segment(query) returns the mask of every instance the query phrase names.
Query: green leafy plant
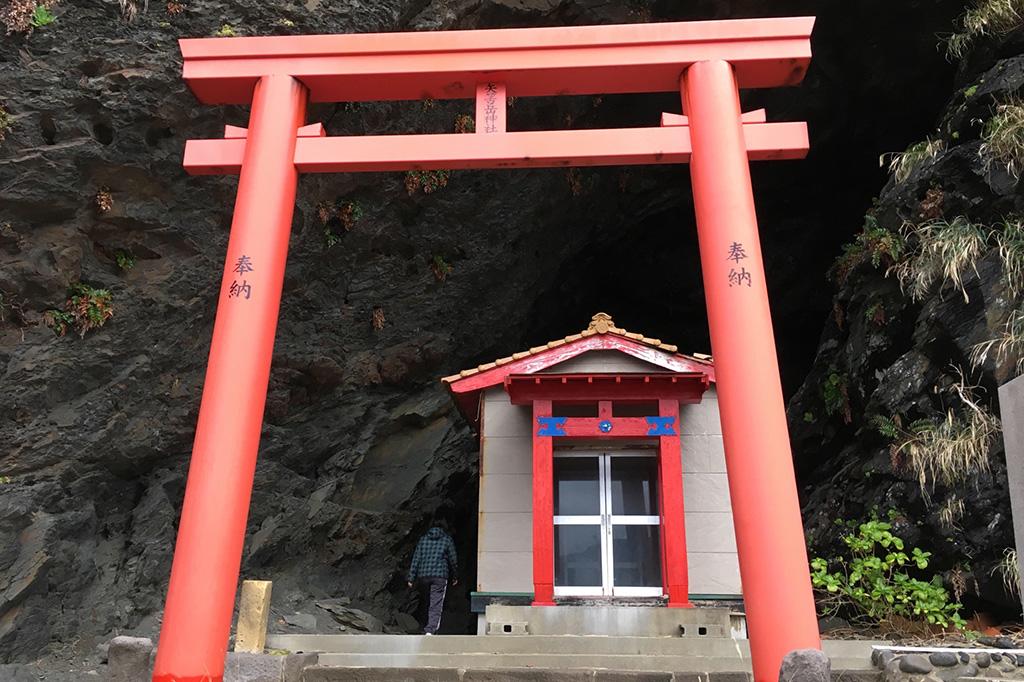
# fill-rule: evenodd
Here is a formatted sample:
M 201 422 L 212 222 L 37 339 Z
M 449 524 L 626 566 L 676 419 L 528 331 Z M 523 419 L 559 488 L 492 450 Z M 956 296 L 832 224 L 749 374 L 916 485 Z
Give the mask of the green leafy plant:
M 1016 179 L 1019 179 L 1024 161 L 1024 101 L 1014 100 L 997 105 L 995 114 L 986 122 L 981 135 L 982 143 L 978 153 L 985 163 L 986 170 L 990 170 L 995 165 L 1001 166 Z
M 343 201 L 339 207 L 337 213 L 340 221 L 346 232 L 352 230 L 361 219 L 363 215 L 362 207 L 358 201 Z
M 874 415 L 871 419 L 872 424 L 878 433 L 890 440 L 894 440 L 901 434 L 901 420 L 898 414 L 891 417 L 880 415 Z
M 849 398 L 847 380 L 845 376 L 833 370 L 826 379 L 822 387 L 822 394 L 827 414 L 831 416 L 837 414 L 842 414 L 844 423 L 848 424 L 852 422 L 852 416 Z
M 405 187 L 407 192 L 410 196 L 414 194 L 419 190 L 426 194 L 431 194 L 447 186 L 450 176 L 450 170 L 431 170 L 423 171 L 417 170 L 407 171 L 405 178 Z
M 940 283 L 940 289 L 948 282 L 964 296 L 965 302 L 970 301 L 963 281 L 971 270 L 977 274 L 976 262 L 984 253 L 988 244 L 989 232 L 985 226 L 973 223 L 963 216 L 959 216 L 950 221 L 936 220 L 917 225 L 909 223 L 904 226 L 903 235 L 906 243 L 914 245 L 902 260 L 892 268 L 904 291 L 908 291 L 913 301 L 922 300 L 936 282 Z
M 10 476 L 9 476 L 4 475 L 0 476 L 0 485 L 4 485 L 9 484 L 13 481 L 12 480 Z
M 39 28 L 47 26 L 51 24 L 55 21 L 55 17 L 46 5 L 42 4 L 36 6 L 31 19 L 31 24 L 33 28 Z
M 115 261 L 117 265 L 122 271 L 127 272 L 134 268 L 136 264 L 136 258 L 130 249 L 118 249 L 115 253 Z
M 830 269 L 829 276 L 839 285 L 844 284 L 853 270 L 868 261 L 876 269 L 883 265 L 890 266 L 901 258 L 905 249 L 905 243 L 902 235 L 882 227 L 873 215 L 867 214 L 862 229 L 853 242 L 843 247 L 843 252 Z
M 904 152 L 884 155 L 879 159 L 884 166 L 887 159 L 890 172 L 897 183 L 901 183 L 908 179 L 916 169 L 925 162 L 935 158 L 939 153 L 945 149 L 945 141 L 926 139 L 907 148 Z
M 19 33 L 29 33 L 36 28 L 50 24 L 55 20 L 49 8 L 57 4 L 57 0 L 8 0 L 0 5 L 0 22 L 6 29 L 6 34 Z
M 322 202 L 317 205 L 317 215 L 323 226 L 324 239 L 327 248 L 331 248 L 340 241 L 340 237 L 334 230 L 334 226 L 339 224 L 347 232 L 351 231 L 362 218 L 363 210 L 360 203 L 354 200 L 346 200 L 336 205 L 326 202 Z
M 431 270 L 435 278 L 439 282 L 444 282 L 453 271 L 453 266 L 446 261 L 441 255 L 434 255 L 431 261 Z
M 931 554 L 918 548 L 906 548 L 903 540 L 892 533 L 892 525 L 874 516 L 843 537 L 849 555 L 830 559 L 815 557 L 811 562 L 812 583 L 819 591 L 819 608 L 828 615 L 842 613 L 853 618 L 874 623 L 884 623 L 900 617 L 946 627 L 964 628 L 965 622 L 959 614 L 960 604 L 951 601 L 940 575 L 935 575 L 928 580 L 911 576 L 912 571 L 922 571 L 928 567 Z
M 94 288 L 79 282 L 70 288 L 63 310 L 53 309 L 45 312 L 44 319 L 46 324 L 52 328 L 58 336 L 64 336 L 70 329 L 74 329 L 83 338 L 88 331 L 101 327 L 113 316 L 112 295 L 108 290 Z
M 883 327 L 886 323 L 887 320 L 885 308 L 883 302 L 879 301 L 876 301 L 866 308 L 865 313 L 865 320 L 870 323 L 878 327 Z
M 967 11 L 958 21 L 960 30 L 946 38 L 947 56 L 951 59 L 961 59 L 967 52 L 978 38 L 986 36 L 998 36 L 1008 34 L 1024 23 L 1024 0 L 976 0 L 975 6 Z
M 213 35 L 216 37 L 236 37 L 238 34 L 236 30 L 232 25 L 228 24 L 223 24 Z
M 803 420 L 805 423 L 812 424 L 816 422 L 816 418 L 813 412 L 809 411 L 805 411 L 803 415 Z

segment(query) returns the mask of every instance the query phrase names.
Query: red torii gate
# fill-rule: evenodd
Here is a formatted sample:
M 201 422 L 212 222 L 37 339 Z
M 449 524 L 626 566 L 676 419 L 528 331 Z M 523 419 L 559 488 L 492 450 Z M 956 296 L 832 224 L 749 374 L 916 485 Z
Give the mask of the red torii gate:
M 222 680 L 265 401 L 298 177 L 301 172 L 379 171 L 690 163 L 701 258 L 735 526 L 756 682 L 775 682 L 782 657 L 791 649 L 820 647 L 769 308 L 748 161 L 802 158 L 809 147 L 804 123 L 766 123 L 763 113 L 741 114 L 738 89 L 795 85 L 802 80 L 809 62 L 813 17 L 681 23 L 381 34 L 181 40 L 185 81 L 204 104 L 252 104 L 248 130 L 227 126 L 224 139 L 188 141 L 183 165 L 192 174 L 241 174 L 153 679 L 160 682 Z M 663 114 L 660 128 L 507 132 L 506 97 L 676 91 L 680 90 L 685 116 Z M 304 125 L 306 102 L 476 98 L 476 134 L 327 137 L 321 124 Z

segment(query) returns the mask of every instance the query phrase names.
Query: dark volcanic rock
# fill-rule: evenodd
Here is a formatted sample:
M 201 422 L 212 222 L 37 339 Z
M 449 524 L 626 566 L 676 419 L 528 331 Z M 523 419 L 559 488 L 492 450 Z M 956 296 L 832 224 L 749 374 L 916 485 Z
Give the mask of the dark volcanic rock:
M 784 379 L 790 389 L 798 385 L 818 348 L 812 329 L 833 306 L 823 273 L 883 180 L 876 156 L 922 138 L 951 90 L 953 70 L 933 48 L 935 35 L 948 30 L 963 2 L 897 3 L 881 0 L 829 5 L 802 0 L 608 3 L 604 0 L 355 0 L 345 3 L 190 0 L 179 15 L 154 2 L 130 25 L 119 19 L 117 3 L 62 1 L 55 22 L 28 35 L 0 38 L 0 93 L 12 124 L 0 146 L 0 650 L 0 663 L 92 650 L 112 632 L 156 635 L 196 420 L 235 185 L 234 178 L 186 177 L 180 164 L 185 139 L 219 137 L 225 124 L 246 125 L 244 109 L 200 106 L 181 82 L 178 37 L 211 35 L 225 24 L 246 35 L 588 24 L 819 13 L 813 67 L 803 88 L 743 95 L 747 108 L 767 105 L 773 118 L 810 121 L 814 152 L 807 161 L 754 168 Z M 314 613 L 313 602 L 344 593 L 387 626 L 415 606 L 401 575 L 416 540 L 436 512 L 454 521 L 465 587 L 451 592 L 448 628 L 471 631 L 468 603 L 476 535 L 476 444 L 436 378 L 577 330 L 599 309 L 608 309 L 622 325 L 680 343 L 685 350 L 709 350 L 686 170 L 660 168 L 582 169 L 574 179 L 561 170 L 455 172 L 442 192 L 408 195 L 401 173 L 306 177 L 301 181 L 242 568 L 244 577 L 272 579 L 275 613 Z M 519 100 L 509 114 L 516 129 L 656 125 L 660 111 L 680 111 L 677 93 L 650 96 Z M 312 105 L 308 119 L 323 122 L 332 135 L 451 130 L 456 114 L 472 111 L 469 102 Z M 929 348 L 910 347 L 910 324 L 892 330 L 898 341 L 867 334 L 856 348 L 863 377 L 891 365 L 902 379 L 882 391 L 889 404 L 912 404 L 930 389 L 938 362 Z M 833 498 L 878 499 L 858 484 L 828 487 L 839 463 L 871 459 L 846 436 L 824 438 L 795 427 L 798 454 L 822 453 L 808 482 L 822 485 L 809 513 L 834 514 Z M 69 285 L 81 282 L 111 290 L 115 317 L 84 337 L 56 337 L 42 322 L 45 311 L 63 305 Z M 977 317 L 951 299 L 930 309 L 921 332 L 974 339 Z M 991 518 L 991 543 L 1006 546 L 1005 499 L 983 487 L 973 519 Z M 336 215 L 321 223 L 318 205 L 357 200 L 363 217 L 347 232 Z M 947 161 L 969 188 L 983 186 L 964 153 Z M 437 256 L 454 267 L 443 282 L 430 269 Z M 132 253 L 135 267 L 119 269 L 118 254 Z M 842 342 L 826 334 L 821 359 Z M 377 307 L 387 319 L 378 331 L 370 323 Z M 96 200 L 102 190 L 113 200 L 107 211 Z M 325 228 L 339 239 L 328 249 Z M 992 211 L 1013 204 L 1003 196 Z
M 899 660 L 899 668 L 903 673 L 918 674 L 927 674 L 933 671 L 933 666 L 926 657 L 918 654 L 909 654 L 902 656 Z

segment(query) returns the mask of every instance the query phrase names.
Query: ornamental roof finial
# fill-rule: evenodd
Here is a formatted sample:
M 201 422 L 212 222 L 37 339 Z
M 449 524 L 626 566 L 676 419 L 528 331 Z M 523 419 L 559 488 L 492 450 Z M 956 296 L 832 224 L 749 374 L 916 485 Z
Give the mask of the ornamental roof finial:
M 615 327 L 612 317 L 608 314 L 603 312 L 599 312 L 593 316 L 588 328 L 590 330 L 596 331 L 598 333 L 603 334 L 615 328 Z

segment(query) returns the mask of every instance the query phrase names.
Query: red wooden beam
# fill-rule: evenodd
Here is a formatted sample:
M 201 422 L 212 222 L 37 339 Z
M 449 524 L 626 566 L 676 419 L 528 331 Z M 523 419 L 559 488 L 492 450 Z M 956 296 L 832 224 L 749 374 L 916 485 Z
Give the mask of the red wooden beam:
M 793 85 L 803 80 L 811 55 L 810 37 L 814 22 L 813 17 L 544 28 L 336 35 L 184 39 L 179 42 L 184 59 L 183 77 L 196 96 L 206 104 L 249 104 L 257 78 L 270 73 L 287 74 L 299 79 L 309 90 L 312 102 L 474 98 L 478 83 L 501 80 L 510 96 L 536 96 L 677 91 L 680 74 L 694 62 L 715 59 L 728 60 L 735 68 L 740 87 L 753 88 Z
M 564 403 L 591 403 L 601 401 L 630 402 L 634 403 L 668 399 L 686 403 L 699 403 L 710 381 L 706 374 L 698 372 L 681 374 L 664 373 L 656 374 L 520 374 L 507 376 L 503 382 L 513 404 L 525 405 L 537 400 L 551 400 Z
M 618 438 L 655 437 L 663 428 L 644 417 L 611 417 L 607 418 L 573 417 L 561 418 L 556 427 L 543 424 L 534 424 L 536 435 L 542 436 L 552 434 L 548 437 L 587 438 Z M 678 435 L 678 424 L 674 423 L 666 427 Z
M 398 171 L 416 169 L 462 169 L 675 164 L 688 164 L 692 150 L 689 126 L 548 131 L 524 131 L 476 135 L 446 134 L 298 137 L 295 153 L 295 163 L 300 172 L 313 173 L 375 171 Z M 803 158 L 810 147 L 806 124 L 800 122 L 743 125 L 748 156 L 752 160 L 782 160 Z M 183 166 L 192 175 L 239 174 L 247 140 L 240 138 L 228 139 L 187 141 Z

